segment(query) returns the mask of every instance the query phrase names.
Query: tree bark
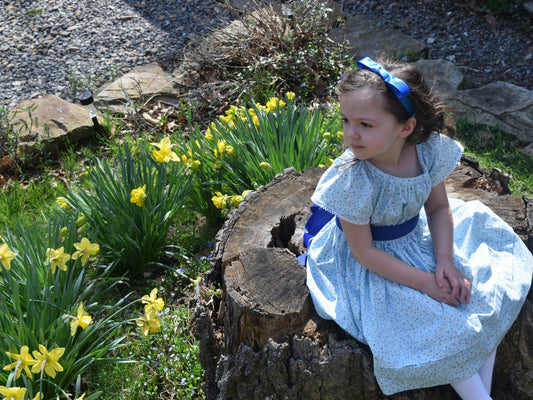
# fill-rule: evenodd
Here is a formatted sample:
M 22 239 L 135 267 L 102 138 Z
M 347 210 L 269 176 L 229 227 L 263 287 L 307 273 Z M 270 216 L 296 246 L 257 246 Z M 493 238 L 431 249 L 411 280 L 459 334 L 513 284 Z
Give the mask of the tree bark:
M 247 197 L 240 207 L 232 212 L 217 236 L 211 270 L 197 286 L 194 300 L 196 325 L 200 344 L 202 365 L 206 371 L 206 391 L 208 399 L 306 399 L 403 399 L 453 400 L 458 398 L 449 385 L 410 391 L 387 397 L 381 393 L 372 372 L 372 356 L 369 348 L 350 337 L 332 322 L 323 320 L 316 315 L 305 282 L 305 269 L 295 258 L 304 251 L 302 243 L 304 225 L 310 215 L 311 195 L 324 170 L 312 168 L 302 172 L 288 171 Z M 508 178 L 497 171 L 490 172 L 479 169 L 474 159 L 466 159 L 445 182 L 452 192 L 465 200 L 479 199 L 504 219 L 531 248 L 533 243 L 533 198 L 506 195 Z M 531 291 L 521 314 L 499 347 L 493 383 L 493 399 L 533 399 L 533 295 Z M 222 288 L 222 296 L 213 296 L 213 288 Z

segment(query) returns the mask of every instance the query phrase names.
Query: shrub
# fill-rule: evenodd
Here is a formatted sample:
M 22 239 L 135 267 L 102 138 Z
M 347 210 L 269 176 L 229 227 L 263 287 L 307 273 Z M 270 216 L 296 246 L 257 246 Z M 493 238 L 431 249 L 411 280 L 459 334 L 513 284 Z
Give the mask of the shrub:
M 275 175 L 290 167 L 300 170 L 314 166 L 328 165 L 337 154 L 341 145 L 340 121 L 336 114 L 332 116 L 327 110 L 321 108 L 310 110 L 294 101 L 294 93 L 289 92 L 283 101 L 274 97 L 264 105 L 253 103 L 250 108 L 232 106 L 218 121 L 213 121 L 204 134 L 197 125 L 188 140 L 178 139 L 180 157 L 191 175 L 195 177 L 190 196 L 190 205 L 207 217 L 209 223 L 215 225 L 223 210 L 239 204 L 248 191 L 269 183 Z
M 0 361 L 3 369 L 0 375 L 0 384 L 7 390 L 23 392 L 30 400 L 40 391 L 44 398 L 77 396 L 81 394 L 79 383 L 80 377 L 92 364 L 105 358 L 109 351 L 120 347 L 123 338 L 117 335 L 123 322 L 115 318 L 123 305 L 124 299 L 114 303 L 109 301 L 111 293 L 121 280 L 109 278 L 109 268 L 92 262 L 98 248 L 93 244 L 93 254 L 86 257 L 77 249 L 83 237 L 77 235 L 75 219 L 68 215 L 56 216 L 50 218 L 47 228 L 25 227 L 20 225 L 13 230 L 8 230 L 0 245 L 0 350 Z M 100 270 L 97 280 L 87 277 L 94 268 Z
M 89 231 L 100 244 L 102 258 L 109 261 L 116 261 L 116 273 L 142 274 L 146 269 L 156 265 L 170 248 L 168 244 L 168 231 L 174 217 L 180 210 L 186 199 L 190 181 L 181 164 L 170 160 L 159 162 L 155 160 L 141 147 L 138 157 L 133 156 L 127 145 L 119 153 L 115 161 L 99 160 L 89 171 L 90 190 L 82 190 L 75 188 L 69 191 L 67 204 L 85 217 Z

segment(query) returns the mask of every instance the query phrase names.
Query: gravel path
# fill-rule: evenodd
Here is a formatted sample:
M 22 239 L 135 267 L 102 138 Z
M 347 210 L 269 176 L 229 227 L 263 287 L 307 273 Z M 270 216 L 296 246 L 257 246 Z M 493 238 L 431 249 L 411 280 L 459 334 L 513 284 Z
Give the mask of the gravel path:
M 186 46 L 220 22 L 231 20 L 229 13 L 213 0 L 0 0 L 0 103 L 12 107 L 25 100 L 48 94 L 54 94 L 71 101 L 71 88 L 89 81 L 104 82 L 124 74 L 135 67 L 179 54 Z
M 479 9 L 474 9 L 474 1 L 468 0 L 345 0 L 345 12 L 369 15 L 426 44 L 430 59 L 447 59 L 459 66 L 470 84 L 477 86 L 498 80 L 512 83 L 533 90 L 533 29 L 526 29 L 526 23 L 520 24 L 511 18 L 495 18 Z M 530 23 L 533 19 L 529 14 Z
M 72 89 L 90 82 L 103 83 L 124 74 L 136 66 L 174 57 L 188 45 L 219 23 L 230 21 L 233 16 L 214 0 L 0 0 L 0 105 L 14 106 L 25 100 L 48 94 L 55 94 L 72 101 Z M 492 24 L 480 14 L 470 12 L 448 1 L 426 0 L 365 1 L 347 0 L 345 4 L 345 12 L 368 14 L 390 23 L 407 34 L 426 42 L 430 52 L 430 58 L 448 58 L 460 65 L 470 81 L 479 84 L 495 80 L 505 80 L 531 89 L 533 85 L 532 70 L 532 32 L 522 32 L 513 24 L 496 22 Z

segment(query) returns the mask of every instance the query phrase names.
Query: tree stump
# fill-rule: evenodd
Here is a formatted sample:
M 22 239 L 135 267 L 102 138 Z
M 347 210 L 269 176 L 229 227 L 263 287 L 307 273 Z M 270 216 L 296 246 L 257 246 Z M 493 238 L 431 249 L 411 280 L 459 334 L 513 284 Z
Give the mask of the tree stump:
M 337 399 L 449 400 L 459 399 L 449 385 L 410 391 L 386 397 L 382 394 L 373 375 L 371 349 L 349 336 L 333 322 L 324 320 L 316 315 L 305 281 L 305 269 L 295 258 L 304 251 L 302 243 L 304 225 L 310 215 L 311 195 L 324 169 L 311 168 L 302 172 L 289 170 L 247 197 L 240 207 L 233 211 L 217 236 L 211 269 L 197 285 L 194 301 L 194 316 L 197 335 L 200 341 L 200 359 L 206 373 L 205 391 L 209 400 L 296 399 L 314 400 Z M 533 198 L 500 194 L 508 192 L 506 177 L 495 172 L 491 174 L 478 168 L 475 160 L 465 158 L 447 181 L 447 186 L 464 200 L 478 199 L 490 207 L 515 229 L 531 250 L 533 246 Z M 517 400 L 533 399 L 533 291 L 531 291 L 521 313 L 499 348 L 493 382 L 493 399 Z

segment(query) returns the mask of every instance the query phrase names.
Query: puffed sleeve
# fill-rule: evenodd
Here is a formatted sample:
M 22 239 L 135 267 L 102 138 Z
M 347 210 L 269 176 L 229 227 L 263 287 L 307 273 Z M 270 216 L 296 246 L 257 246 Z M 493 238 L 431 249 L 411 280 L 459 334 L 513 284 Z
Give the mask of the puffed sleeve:
M 433 187 L 448 177 L 454 169 L 460 160 L 463 150 L 463 146 L 459 143 L 451 138 L 434 132 L 426 142 L 419 145 L 422 151 L 419 156 L 423 164 L 423 169 L 428 172 Z
M 372 186 L 363 162 L 358 161 L 353 159 L 353 154 L 348 149 L 344 154 L 335 161 L 322 176 L 311 198 L 312 201 L 326 210 L 342 219 L 355 224 L 365 224 L 369 223 L 372 210 Z

